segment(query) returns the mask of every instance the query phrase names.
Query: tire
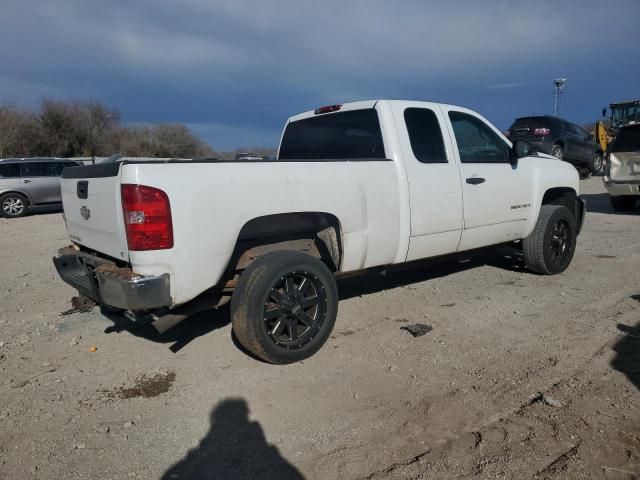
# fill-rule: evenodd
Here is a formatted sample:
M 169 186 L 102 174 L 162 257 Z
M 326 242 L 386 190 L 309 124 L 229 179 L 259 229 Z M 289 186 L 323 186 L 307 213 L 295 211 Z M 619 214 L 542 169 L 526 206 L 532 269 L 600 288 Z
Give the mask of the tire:
M 581 179 L 585 179 L 589 178 L 592 172 L 590 168 L 580 167 L 582 168 L 578 168 L 579 178 Z
M 8 193 L 0 196 L 0 215 L 4 218 L 17 218 L 26 215 L 29 205 L 28 199 L 23 195 L 16 193 Z
M 568 268 L 575 252 L 577 232 L 575 218 L 566 206 L 559 205 L 542 205 L 536 225 L 532 233 L 523 240 L 523 251 L 526 265 L 532 271 L 540 274 L 551 275 L 559 274 Z
M 317 352 L 328 339 L 336 320 L 338 305 L 338 297 L 335 279 L 325 264 L 317 258 L 298 252 L 280 251 L 266 254 L 254 261 L 242 274 L 232 297 L 230 310 L 233 331 L 242 346 L 261 359 L 274 364 L 288 364 L 308 358 Z
M 636 202 L 636 197 L 629 195 L 624 195 L 620 196 L 610 196 L 610 202 L 613 209 L 620 212 L 632 210 L 635 206 Z
M 551 155 L 559 159 L 559 160 L 563 160 L 564 154 L 563 156 L 563 151 L 562 146 L 558 144 L 554 144 L 551 150 Z
M 604 169 L 604 161 L 603 157 L 601 153 L 598 152 L 594 154 L 591 164 L 591 168 L 590 169 L 592 174 L 595 175 L 599 175 L 603 173 Z

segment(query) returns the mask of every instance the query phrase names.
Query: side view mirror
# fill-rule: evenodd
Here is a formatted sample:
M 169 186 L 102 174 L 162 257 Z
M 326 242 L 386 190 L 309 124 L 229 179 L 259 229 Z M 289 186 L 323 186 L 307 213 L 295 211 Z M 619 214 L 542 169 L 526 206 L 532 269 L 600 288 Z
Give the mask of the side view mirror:
M 518 159 L 531 155 L 535 152 L 530 143 L 524 140 L 516 140 L 514 143 L 510 153 L 510 162 L 513 166 L 517 165 Z
M 604 117 L 605 119 L 606 113 L 606 108 L 603 108 L 602 111 L 601 115 L 603 119 Z

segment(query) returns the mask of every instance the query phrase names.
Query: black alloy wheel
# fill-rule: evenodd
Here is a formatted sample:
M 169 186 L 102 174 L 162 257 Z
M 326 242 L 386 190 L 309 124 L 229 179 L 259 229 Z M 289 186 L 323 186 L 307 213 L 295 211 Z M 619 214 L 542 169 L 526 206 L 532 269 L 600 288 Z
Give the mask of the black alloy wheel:
M 297 251 L 275 251 L 261 256 L 252 262 L 241 274 L 231 300 L 231 315 L 233 332 L 241 345 L 257 357 L 274 364 L 289 364 L 308 358 L 317 352 L 328 339 L 336 320 L 338 308 L 338 296 L 336 282 L 333 274 L 321 259 Z
M 306 271 L 293 271 L 279 278 L 271 288 L 264 303 L 264 320 L 267 333 L 275 344 L 288 349 L 296 349 L 302 347 L 311 341 L 320 329 L 326 317 L 327 310 L 326 306 L 327 296 L 325 288 L 315 275 Z
M 561 218 L 554 225 L 550 235 L 549 242 L 550 242 L 549 249 L 551 260 L 554 264 L 561 264 L 565 262 L 568 255 L 571 253 L 570 246 L 573 240 L 570 238 L 572 230 L 566 218 Z

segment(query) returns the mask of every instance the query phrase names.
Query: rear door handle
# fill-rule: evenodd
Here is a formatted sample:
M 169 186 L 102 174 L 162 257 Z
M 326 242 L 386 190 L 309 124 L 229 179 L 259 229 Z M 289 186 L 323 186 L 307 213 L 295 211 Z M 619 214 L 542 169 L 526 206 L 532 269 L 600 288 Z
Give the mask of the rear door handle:
M 466 183 L 473 185 L 477 185 L 482 183 L 485 182 L 485 178 L 479 177 L 477 177 L 473 176 L 475 177 L 470 177 L 466 179 Z

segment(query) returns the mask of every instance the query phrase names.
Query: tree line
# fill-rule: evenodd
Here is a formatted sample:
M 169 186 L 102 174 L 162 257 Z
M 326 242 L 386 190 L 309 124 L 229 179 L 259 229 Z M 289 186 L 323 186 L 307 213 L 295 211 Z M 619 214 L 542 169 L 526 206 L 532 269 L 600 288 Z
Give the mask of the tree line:
M 30 110 L 12 105 L 0 105 L 0 158 L 44 156 L 63 157 L 81 157 L 110 156 L 117 153 L 126 156 L 190 158 L 221 157 L 220 153 L 216 152 L 206 143 L 194 135 L 185 125 L 178 123 L 164 123 L 145 125 L 126 125 L 122 123 L 119 112 L 97 101 L 69 101 L 46 99 L 40 103 L 39 108 Z

